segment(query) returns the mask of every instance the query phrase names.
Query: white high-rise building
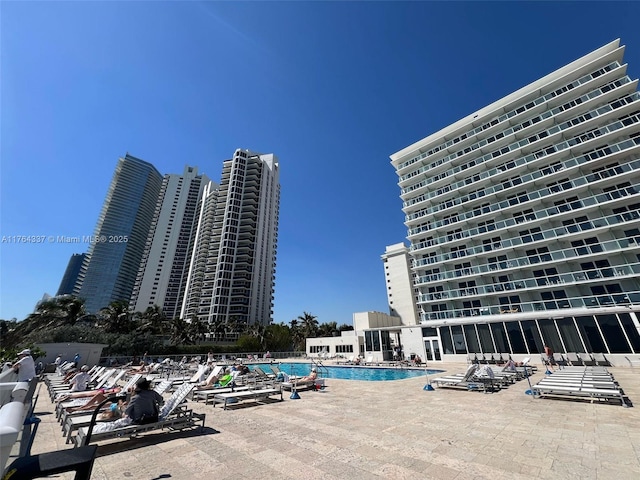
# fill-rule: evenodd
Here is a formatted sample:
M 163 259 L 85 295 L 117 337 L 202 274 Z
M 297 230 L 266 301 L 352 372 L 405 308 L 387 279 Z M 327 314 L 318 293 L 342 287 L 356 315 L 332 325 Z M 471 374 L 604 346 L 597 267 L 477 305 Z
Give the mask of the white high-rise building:
M 259 154 L 245 150 L 236 150 L 232 159 L 224 161 L 220 186 L 216 195 L 211 194 L 202 202 L 198 229 L 181 316 L 189 320 L 195 315 L 201 321 L 212 323 L 269 324 L 272 319 L 280 192 L 278 159 L 272 154 Z
M 398 243 L 393 245 L 387 246 L 385 252 L 381 257 L 384 265 L 389 311 L 390 315 L 395 316 L 400 318 L 403 325 L 415 325 L 419 323 L 418 321 L 411 266 L 411 262 L 407 246 L 403 243 Z
M 446 354 L 473 354 L 490 358 L 504 354 L 538 355 L 547 344 L 560 353 L 640 354 L 640 98 L 635 80 L 628 77 L 623 59 L 624 47 L 616 40 L 390 156 L 399 178 L 420 316 L 424 342 Z
M 130 304 L 133 311 L 143 312 L 149 307 L 156 305 L 162 308 L 163 313 L 169 318 L 179 316 L 191 255 L 189 243 L 197 225 L 197 206 L 204 187 L 209 181 L 205 175 L 199 175 L 196 167 L 186 166 L 182 175 L 170 174 L 164 176 L 153 219 L 140 265 Z

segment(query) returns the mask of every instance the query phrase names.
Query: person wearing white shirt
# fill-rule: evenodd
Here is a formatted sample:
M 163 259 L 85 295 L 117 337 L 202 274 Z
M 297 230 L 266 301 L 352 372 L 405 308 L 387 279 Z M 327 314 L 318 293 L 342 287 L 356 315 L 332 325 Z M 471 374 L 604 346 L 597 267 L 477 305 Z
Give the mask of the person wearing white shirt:
M 83 365 L 81 369 L 80 373 L 77 374 L 71 379 L 70 384 L 72 385 L 71 392 L 85 391 L 91 378 L 91 376 L 87 373 L 88 369 L 88 365 Z
M 19 353 L 19 360 L 13 364 L 13 369 L 18 372 L 18 382 L 27 382 L 36 376 L 35 368 L 35 364 L 29 349 L 25 349 Z

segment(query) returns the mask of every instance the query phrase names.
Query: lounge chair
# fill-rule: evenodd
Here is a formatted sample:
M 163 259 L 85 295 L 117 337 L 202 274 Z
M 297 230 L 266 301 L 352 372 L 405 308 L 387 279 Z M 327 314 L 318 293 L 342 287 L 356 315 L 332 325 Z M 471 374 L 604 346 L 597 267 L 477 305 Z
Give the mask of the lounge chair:
M 566 356 L 568 361 L 571 366 L 582 366 L 585 364 L 582 360 L 576 353 L 572 352 L 567 352 Z
M 225 393 L 218 393 L 213 396 L 213 402 L 214 408 L 216 403 L 223 403 L 223 409 L 226 410 L 229 403 L 235 403 L 246 400 L 260 404 L 265 400 L 274 396 L 280 396 L 279 401 L 283 401 L 282 387 L 272 387 L 271 388 L 249 389 L 241 391 L 236 391 Z
M 59 401 L 56 405 L 56 416 L 59 420 L 63 413 L 67 408 L 72 407 L 81 407 L 85 405 L 91 398 L 90 396 L 73 399 L 68 401 Z M 141 374 L 137 374 L 132 376 L 122 388 L 121 392 L 126 392 L 131 389 L 135 386 L 137 382 L 142 376 Z M 90 393 L 97 394 L 101 392 L 98 390 L 91 390 L 83 393 Z M 108 388 L 116 387 L 114 386 Z
M 378 366 L 379 364 L 378 362 L 374 362 L 373 357 L 373 355 L 369 355 L 371 356 L 368 356 L 366 362 L 365 360 L 364 365 L 374 365 Z
M 459 375 L 454 375 L 439 377 L 431 380 L 431 383 L 435 384 L 439 387 L 454 388 L 475 389 L 480 388 L 484 389 L 484 385 L 479 381 L 479 386 L 474 386 L 473 378 L 478 369 L 478 365 L 473 363 L 467 367 L 466 373 Z
M 348 357 L 346 361 L 339 361 L 335 362 L 339 365 L 342 364 L 348 364 L 346 365 L 353 364 L 353 362 L 355 357 L 356 356 L 352 355 Z
M 142 425 L 133 424 L 104 431 L 97 430 L 90 425 L 79 429 L 75 441 L 76 446 L 83 446 L 87 444 L 87 437 L 93 442 L 107 439 L 125 437 L 132 437 L 145 432 L 161 429 L 178 430 L 182 430 L 195 427 L 201 422 L 201 428 L 204 428 L 205 418 L 205 414 L 198 414 L 187 408 L 183 403 L 187 398 L 194 386 L 192 383 L 185 383 L 178 388 L 162 407 L 159 413 L 159 420 L 153 423 Z
M 578 399 L 588 399 L 592 401 L 609 401 L 611 400 L 620 401 L 622 406 L 627 407 L 624 394 L 622 390 L 614 388 L 603 388 L 591 386 L 588 384 L 577 383 L 572 385 L 564 385 L 546 384 L 542 382 L 532 386 L 532 390 L 536 398 L 550 397 Z
M 596 366 L 610 366 L 610 363 L 606 358 L 603 353 L 593 353 L 592 356 L 595 362 Z
M 636 359 L 630 358 L 627 356 L 625 356 L 625 358 L 628 362 L 630 364 L 631 368 L 638 367 L 640 367 L 640 359 Z

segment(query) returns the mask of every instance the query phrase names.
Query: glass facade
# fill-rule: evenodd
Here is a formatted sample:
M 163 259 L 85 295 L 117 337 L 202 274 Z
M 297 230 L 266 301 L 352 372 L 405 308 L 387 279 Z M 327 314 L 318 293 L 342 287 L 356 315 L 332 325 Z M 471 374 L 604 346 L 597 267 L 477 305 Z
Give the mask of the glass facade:
M 543 353 L 545 343 L 558 352 L 612 353 L 623 353 L 640 354 L 640 334 L 630 315 L 622 312 L 622 314 L 586 316 L 567 318 L 501 322 L 488 324 L 444 326 L 438 328 L 445 354 L 454 354 L 481 353 L 485 354 L 502 353 L 535 355 Z M 461 341 L 461 330 L 464 330 L 464 341 Z M 452 338 L 459 338 L 457 343 L 452 343 Z

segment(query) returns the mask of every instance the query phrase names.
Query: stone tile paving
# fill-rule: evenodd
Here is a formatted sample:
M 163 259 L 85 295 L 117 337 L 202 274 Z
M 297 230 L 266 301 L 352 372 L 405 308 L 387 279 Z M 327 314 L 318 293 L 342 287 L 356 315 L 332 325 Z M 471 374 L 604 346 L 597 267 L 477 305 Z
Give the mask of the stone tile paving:
M 147 433 L 137 438 L 102 442 L 92 475 L 93 480 L 139 479 L 150 480 L 169 478 L 173 480 L 209 478 L 224 479 L 331 479 L 368 480 L 377 478 L 459 480 L 507 480 L 554 479 L 635 480 L 640 478 L 640 373 L 624 368 L 610 368 L 612 372 L 637 407 L 628 408 L 612 405 L 532 398 L 524 393 L 528 388 L 527 381 L 521 381 L 499 392 L 490 394 L 449 389 L 423 390 L 425 377 L 389 382 L 365 382 L 329 379 L 323 392 L 300 391 L 301 400 L 291 400 L 286 392 L 284 402 L 226 410 L 192 402 L 194 410 L 208 414 L 205 431 Z M 67 448 L 47 396 L 40 395 L 36 411 L 41 421 L 32 453 Z M 466 365 L 446 365 L 441 366 L 450 373 L 464 372 Z M 532 379 L 533 384 L 545 375 L 540 371 Z M 71 479 L 74 474 L 63 474 L 56 478 Z

